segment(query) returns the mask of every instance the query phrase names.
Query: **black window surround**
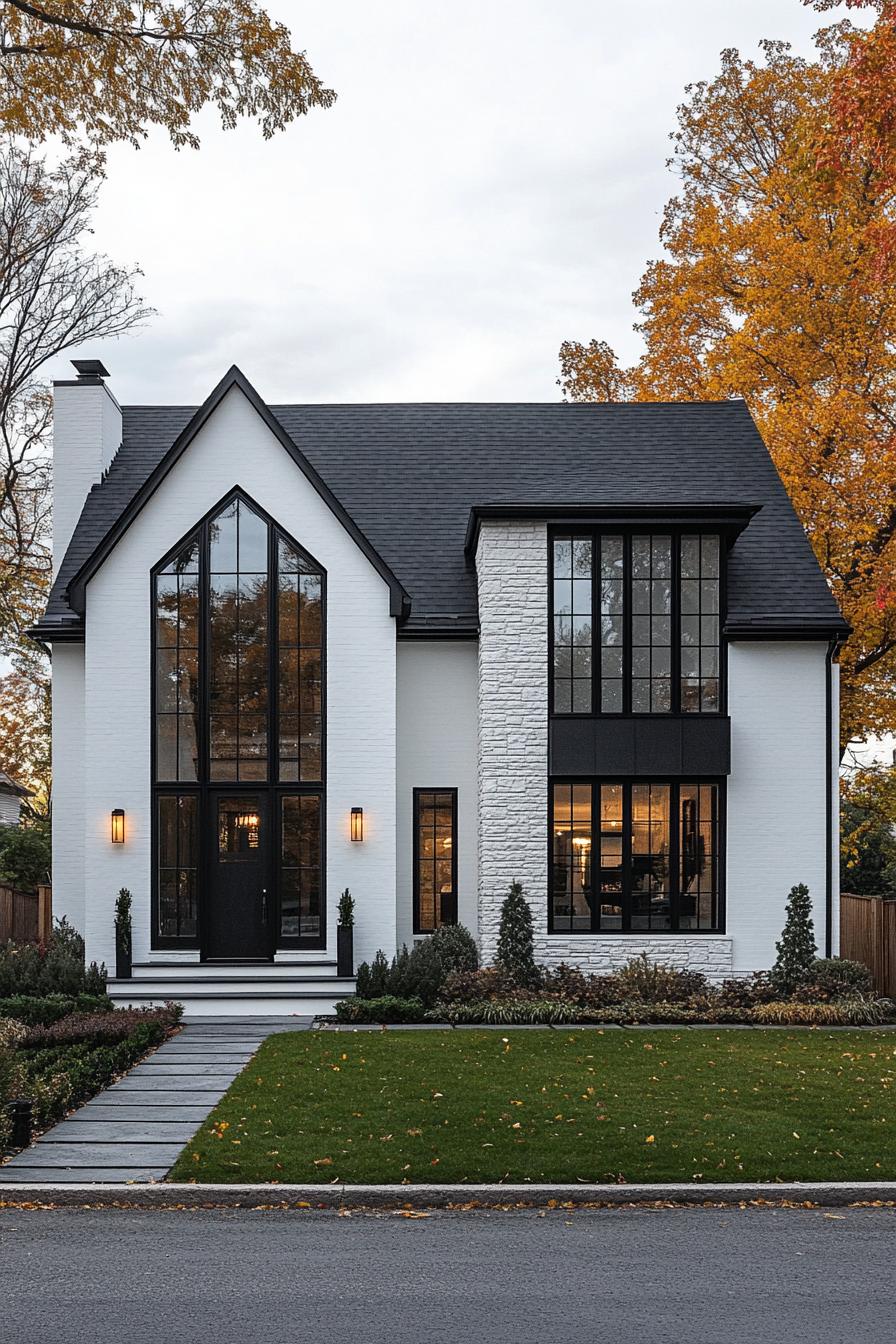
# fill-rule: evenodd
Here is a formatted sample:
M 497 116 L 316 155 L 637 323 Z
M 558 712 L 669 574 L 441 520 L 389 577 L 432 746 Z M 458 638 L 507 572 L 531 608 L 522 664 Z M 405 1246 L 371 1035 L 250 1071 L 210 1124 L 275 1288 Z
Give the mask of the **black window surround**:
M 689 718 L 716 718 L 726 714 L 726 646 L 721 634 L 725 619 L 727 549 L 737 532 L 726 518 L 660 516 L 635 523 L 627 519 L 585 520 L 550 524 L 548 531 L 548 681 L 549 713 L 552 718 L 666 720 L 671 716 L 686 713 Z M 688 704 L 682 693 L 683 666 L 682 659 L 692 657 L 693 652 L 682 648 L 682 537 L 718 538 L 718 612 L 711 615 L 716 624 L 714 652 L 718 685 L 715 708 L 695 707 L 693 694 Z M 639 642 L 639 656 L 649 662 L 648 681 L 660 655 L 668 657 L 668 696 L 661 709 L 655 708 L 656 696 L 648 700 L 649 708 L 633 707 L 634 656 L 633 639 L 632 564 L 634 538 L 669 537 L 671 541 L 669 583 L 671 594 L 668 638 L 652 651 Z M 560 641 L 558 626 L 566 620 L 565 613 L 557 613 L 555 601 L 555 542 L 566 538 L 582 539 L 590 548 L 589 601 L 587 615 L 580 611 L 586 580 L 571 585 L 573 610 L 568 621 L 573 631 Z M 603 541 L 622 538 L 621 575 L 622 607 L 602 589 L 601 562 L 605 549 Z M 568 650 L 572 661 L 577 626 L 584 651 L 583 662 L 590 670 L 587 682 L 574 683 L 574 668 L 571 664 L 562 705 L 557 701 L 557 649 Z M 603 607 L 611 625 L 615 622 L 621 627 L 621 642 L 602 649 L 601 616 Z M 605 697 L 612 708 L 602 707 L 602 654 L 615 695 Z M 683 614 L 700 623 L 701 609 Z M 709 647 L 700 639 L 697 650 Z M 650 621 L 650 609 L 641 614 Z
M 548 898 L 548 933 L 557 936 L 696 937 L 725 934 L 725 829 L 726 789 L 724 779 L 623 778 L 617 775 L 594 778 L 570 777 L 548 781 L 548 869 L 551 876 Z M 632 842 L 636 826 L 651 834 L 658 823 L 650 814 L 650 806 L 661 806 L 665 823 L 665 843 L 654 848 Z M 633 827 L 633 797 L 641 814 Z
M 326 947 L 325 820 L 326 760 L 326 570 L 243 490 L 235 486 L 154 567 L 150 576 L 152 724 L 151 740 L 152 814 L 152 947 L 204 951 L 203 906 L 208 897 L 216 835 L 215 797 L 222 789 L 235 795 L 264 793 L 267 800 L 269 873 L 268 888 L 272 893 L 270 955 L 277 949 Z M 239 502 L 267 525 L 267 584 L 265 619 L 267 658 L 262 764 L 253 778 L 212 777 L 210 713 L 211 703 L 211 668 L 210 533 L 212 525 L 233 502 Z M 187 778 L 160 778 L 156 723 L 160 692 L 158 671 L 157 594 L 159 575 L 194 542 L 199 548 L 195 676 L 188 713 L 193 722 L 195 767 L 187 766 Z M 319 576 L 320 638 L 319 717 L 319 745 L 312 748 L 313 776 L 299 779 L 291 737 L 285 754 L 281 752 L 278 659 L 286 653 L 291 658 L 295 639 L 280 639 L 279 562 L 285 545 L 302 562 L 307 573 Z M 179 907 L 175 918 L 182 935 L 160 931 L 160 860 L 166 857 L 160 833 L 160 799 L 169 797 L 189 800 L 196 848 L 186 890 L 186 918 Z M 307 822 L 301 837 L 288 834 L 284 805 L 289 799 L 317 799 L 319 810 L 319 834 L 309 838 Z M 317 912 L 297 931 L 295 892 L 290 890 L 305 881 L 309 842 L 315 868 L 313 901 Z M 179 761 L 172 773 L 183 773 Z
M 413 788 L 413 930 L 415 934 L 431 933 L 442 924 L 457 924 L 458 828 L 457 824 L 458 788 Z M 449 881 L 447 888 L 444 878 L 447 874 Z

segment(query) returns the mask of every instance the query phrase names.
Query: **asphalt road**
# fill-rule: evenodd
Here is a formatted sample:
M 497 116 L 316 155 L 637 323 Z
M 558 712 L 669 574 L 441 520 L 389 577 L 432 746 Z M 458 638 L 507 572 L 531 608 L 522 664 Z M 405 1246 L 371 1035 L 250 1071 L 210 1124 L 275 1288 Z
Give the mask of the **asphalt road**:
M 892 1344 L 896 1210 L 763 1210 L 624 1210 L 534 1213 L 433 1213 L 429 1218 L 273 1211 L 0 1211 L 0 1338 L 19 1344 L 290 1344 L 380 1344 L 480 1344 L 601 1344 L 722 1344 L 731 1341 Z

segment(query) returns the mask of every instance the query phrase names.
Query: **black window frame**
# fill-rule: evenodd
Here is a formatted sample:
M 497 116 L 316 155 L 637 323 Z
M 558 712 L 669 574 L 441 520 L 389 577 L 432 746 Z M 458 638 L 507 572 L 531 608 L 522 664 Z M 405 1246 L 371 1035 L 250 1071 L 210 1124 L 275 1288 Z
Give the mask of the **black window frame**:
M 413 858 L 413 931 L 416 936 L 434 933 L 435 929 L 445 924 L 458 924 L 458 787 L 427 787 L 414 787 L 412 794 Z M 451 796 L 451 819 L 452 837 L 451 872 L 453 911 L 454 919 L 442 920 L 431 928 L 423 928 L 420 916 L 420 799 L 425 795 L 441 795 Z
M 267 886 L 274 896 L 270 926 L 270 957 L 278 950 L 316 950 L 326 948 L 327 928 L 326 838 L 327 821 L 327 571 L 319 561 L 241 487 L 233 486 L 152 568 L 149 575 L 151 712 L 150 725 L 151 838 L 151 949 L 196 951 L 205 956 L 204 909 L 210 887 L 210 874 L 216 840 L 215 797 L 222 789 L 235 794 L 265 794 L 268 809 Z M 268 656 L 267 775 L 263 781 L 212 779 L 210 768 L 210 558 L 210 524 L 236 499 L 258 514 L 268 526 L 268 569 L 267 622 Z M 198 781 L 161 780 L 157 778 L 156 706 L 157 630 L 157 580 L 160 574 L 194 538 L 199 538 L 200 552 L 199 566 Z M 321 578 L 320 715 L 320 778 L 316 780 L 280 780 L 278 683 L 279 627 L 278 540 L 282 537 Z M 281 931 L 279 866 L 282 847 L 281 818 L 283 796 L 312 795 L 320 798 L 320 926 L 316 936 L 282 936 Z M 163 936 L 159 931 L 159 847 L 158 798 L 162 795 L 194 795 L 197 799 L 198 852 L 197 875 L 197 935 L 186 937 Z
M 726 930 L 726 846 L 727 779 L 719 776 L 637 776 L 610 774 L 593 777 L 557 776 L 549 779 L 547 803 L 548 825 L 547 849 L 548 859 L 548 934 L 555 937 L 669 938 L 725 936 Z M 623 857 L 622 928 L 600 928 L 599 900 L 595 898 L 591 907 L 592 925 L 588 929 L 554 928 L 554 785 L 566 786 L 585 785 L 591 787 L 591 859 L 593 884 L 595 855 L 600 838 L 600 790 L 602 785 L 621 785 L 623 790 Z M 632 788 L 636 785 L 670 786 L 670 928 L 649 929 L 631 928 L 632 884 L 631 846 Z M 717 790 L 717 865 L 716 924 L 712 929 L 678 928 L 680 913 L 680 790 L 682 786 L 714 786 Z
M 726 529 L 710 522 L 666 524 L 659 519 L 653 523 L 612 525 L 610 519 L 600 525 L 557 524 L 549 526 L 547 532 L 548 642 L 547 668 L 549 717 L 561 719 L 609 719 L 666 720 L 678 716 L 696 719 L 725 717 L 727 713 L 727 643 L 722 636 L 727 604 L 727 567 L 728 539 Z M 671 700 L 669 711 L 632 711 L 632 613 L 631 590 L 632 577 L 631 540 L 635 535 L 669 535 L 672 539 L 672 560 Z M 681 537 L 691 535 L 719 537 L 719 582 L 718 707 L 714 710 L 681 710 Z M 591 601 L 592 626 L 591 649 L 591 706 L 585 711 L 559 711 L 555 709 L 555 675 L 554 541 L 564 537 L 589 540 L 592 546 Z M 619 711 L 601 710 L 600 577 L 600 545 L 602 536 L 621 536 L 623 540 L 623 708 Z

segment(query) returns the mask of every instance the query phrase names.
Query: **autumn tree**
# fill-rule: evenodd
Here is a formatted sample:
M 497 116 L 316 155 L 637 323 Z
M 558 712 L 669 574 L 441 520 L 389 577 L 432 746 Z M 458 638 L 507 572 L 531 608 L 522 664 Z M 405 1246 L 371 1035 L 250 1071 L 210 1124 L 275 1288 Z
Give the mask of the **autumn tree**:
M 97 145 L 123 139 L 135 144 L 155 125 L 165 128 L 176 146 L 199 144 L 189 125 L 194 114 L 209 104 L 216 107 L 225 128 L 233 127 L 241 117 L 256 120 L 267 138 L 313 107 L 328 108 L 336 95 L 317 78 L 304 52 L 294 50 L 289 30 L 251 0 L 27 0 L 8 0 L 0 5 L 0 129 L 35 142 L 57 135 L 67 138 L 84 132 Z
M 842 723 L 846 738 L 894 726 L 896 712 L 896 272 L 881 259 L 878 231 L 893 218 L 895 184 L 882 174 L 872 156 L 847 152 L 836 176 L 818 160 L 817 147 L 830 116 L 832 92 L 849 56 L 842 28 L 820 36 L 817 60 L 802 61 L 782 43 L 764 43 L 764 59 L 755 63 L 726 50 L 718 78 L 691 86 L 679 111 L 672 163 L 682 179 L 680 190 L 666 205 L 660 236 L 665 253 L 649 263 L 635 294 L 645 352 L 635 367 L 621 370 L 605 342 L 566 342 L 561 349 L 561 387 L 574 400 L 746 398 L 854 634 L 842 655 Z
M 119 266 L 85 245 L 101 179 L 101 160 L 83 151 L 50 168 L 39 154 L 8 141 L 0 146 L 0 657 L 5 674 L 0 679 L 0 766 L 46 797 L 49 779 L 49 696 L 46 658 L 24 634 L 43 609 L 50 578 L 50 396 L 42 373 L 48 362 L 70 348 L 119 335 L 141 323 L 150 313 L 134 289 L 138 271 Z

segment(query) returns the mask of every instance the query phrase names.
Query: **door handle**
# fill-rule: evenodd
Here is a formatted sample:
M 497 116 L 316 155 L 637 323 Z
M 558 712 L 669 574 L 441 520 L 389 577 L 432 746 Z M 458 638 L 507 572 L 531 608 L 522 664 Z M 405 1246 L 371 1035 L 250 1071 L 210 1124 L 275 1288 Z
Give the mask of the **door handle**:
M 267 890 L 265 887 L 262 891 L 262 919 L 263 923 L 267 924 Z

